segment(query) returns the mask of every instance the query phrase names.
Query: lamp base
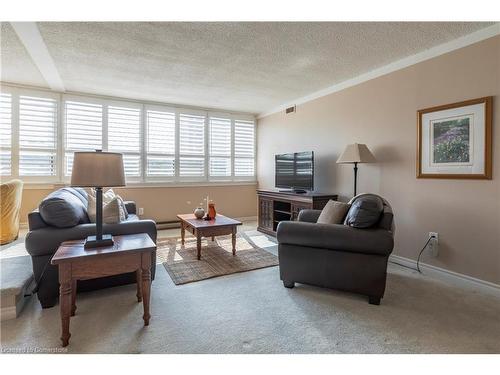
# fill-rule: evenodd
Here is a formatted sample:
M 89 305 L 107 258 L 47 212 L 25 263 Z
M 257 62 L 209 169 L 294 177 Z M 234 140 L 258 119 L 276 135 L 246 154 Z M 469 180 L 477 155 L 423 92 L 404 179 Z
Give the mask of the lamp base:
M 113 246 L 114 242 L 111 234 L 105 234 L 103 236 L 102 234 L 102 239 L 97 240 L 96 236 L 89 236 L 87 237 L 84 245 L 84 249 L 89 249 L 101 247 Z

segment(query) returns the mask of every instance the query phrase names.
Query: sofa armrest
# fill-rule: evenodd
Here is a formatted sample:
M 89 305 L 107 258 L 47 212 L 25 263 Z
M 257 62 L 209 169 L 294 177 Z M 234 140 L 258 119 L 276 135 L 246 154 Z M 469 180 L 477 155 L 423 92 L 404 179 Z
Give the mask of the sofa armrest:
M 30 231 L 46 227 L 48 226 L 43 220 L 39 212 L 36 210 L 37 211 L 33 211 L 28 214 L 28 226 Z
M 388 255 L 392 252 L 394 243 L 392 233 L 380 228 L 368 229 L 358 229 L 343 225 L 285 221 L 279 223 L 277 230 L 277 239 L 280 244 L 287 244 L 307 247 L 328 249 L 338 251 L 372 254 L 384 255 Z
M 27 252 L 32 256 L 53 255 L 62 242 L 72 240 L 83 239 L 91 235 L 95 235 L 95 224 L 90 224 L 82 224 L 69 228 L 59 228 L 48 226 L 47 227 L 31 231 L 26 236 L 25 244 Z M 151 220 L 138 220 L 136 221 L 123 222 L 114 224 L 103 224 L 103 233 L 115 235 L 120 235 L 142 233 L 147 233 L 156 244 L 157 234 L 156 223 Z
M 321 210 L 308 209 L 304 209 L 299 212 L 298 219 L 298 221 L 303 222 L 316 223 L 321 213 Z
M 133 201 L 124 201 L 125 207 L 126 209 L 128 214 L 136 214 L 136 203 Z

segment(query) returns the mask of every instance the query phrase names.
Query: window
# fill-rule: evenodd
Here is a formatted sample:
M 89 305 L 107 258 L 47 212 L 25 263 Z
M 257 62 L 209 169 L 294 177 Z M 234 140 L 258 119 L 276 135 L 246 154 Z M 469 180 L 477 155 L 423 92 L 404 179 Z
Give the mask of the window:
M 148 110 L 146 114 L 147 118 L 147 165 L 146 172 L 147 176 L 158 177 L 164 176 L 173 177 L 175 173 L 175 113 L 162 111 Z
M 123 154 L 123 159 L 125 174 L 126 176 L 137 177 L 141 175 L 141 109 L 113 106 L 108 106 L 108 145 L 107 150 L 111 152 L 119 152 Z
M 4 175 L 8 176 L 11 175 L 12 163 L 11 153 L 12 139 L 12 94 L 2 93 L 0 97 L 0 175 Z
M 209 120 L 209 165 L 210 176 L 223 177 L 231 176 L 231 119 L 216 118 L 212 117 Z
M 201 177 L 205 175 L 205 117 L 200 115 L 180 114 L 179 119 L 180 136 L 179 145 L 179 176 L 184 177 Z
M 255 176 L 255 127 L 253 121 L 245 121 L 235 120 L 234 137 L 235 138 L 234 145 L 234 153 L 235 157 L 234 162 L 234 176 Z
M 103 109 L 102 105 L 83 102 L 69 101 L 65 101 L 65 108 L 65 176 L 71 176 L 73 160 L 73 153 L 76 151 L 92 151 L 98 149 L 103 149 L 102 140 L 102 119 Z
M 19 101 L 19 176 L 56 176 L 56 151 L 57 129 L 57 102 L 53 99 L 28 96 L 20 96 Z
M 228 181 L 253 181 L 255 177 L 255 122 L 250 118 L 222 112 L 218 113 L 201 110 L 175 108 L 124 100 L 114 100 L 93 96 L 50 93 L 44 90 L 28 89 L 3 85 L 0 97 L 0 175 L 23 179 L 27 182 L 48 183 L 67 183 L 71 175 L 74 152 L 99 150 L 123 153 L 124 167 L 128 182 L 157 183 Z

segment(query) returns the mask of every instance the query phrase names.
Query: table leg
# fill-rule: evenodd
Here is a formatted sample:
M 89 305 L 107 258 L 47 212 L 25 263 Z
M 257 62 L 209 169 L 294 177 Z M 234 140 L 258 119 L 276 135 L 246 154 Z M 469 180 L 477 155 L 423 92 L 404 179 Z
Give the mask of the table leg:
M 140 269 L 139 268 L 136 272 L 136 278 L 137 294 L 136 294 L 138 303 L 139 302 L 142 302 L 142 270 Z
M 151 276 L 150 265 L 149 268 L 142 270 L 142 292 L 144 312 L 143 318 L 145 327 L 149 325 L 150 317 L 150 296 L 151 280 Z
M 200 260 L 201 258 L 201 235 L 198 231 L 196 234 L 197 240 L 197 259 Z
M 213 235 L 211 238 L 212 243 L 215 239 L 215 237 Z
M 185 243 L 185 226 L 183 221 L 181 219 L 181 244 L 184 245 Z
M 76 301 L 77 285 L 77 281 L 75 278 L 73 281 L 72 279 L 71 298 L 71 316 L 74 316 L 77 308 L 76 305 Z
M 232 251 L 234 257 L 236 254 L 236 231 L 237 231 L 236 227 L 233 227 L 232 232 Z
M 59 300 L 60 304 L 60 311 L 62 328 L 62 332 L 61 339 L 63 347 L 67 346 L 69 343 L 69 339 L 71 335 L 69 331 L 71 313 L 72 299 L 72 290 L 71 269 L 71 264 L 66 264 L 64 265 L 60 265 L 59 270 L 60 296 Z

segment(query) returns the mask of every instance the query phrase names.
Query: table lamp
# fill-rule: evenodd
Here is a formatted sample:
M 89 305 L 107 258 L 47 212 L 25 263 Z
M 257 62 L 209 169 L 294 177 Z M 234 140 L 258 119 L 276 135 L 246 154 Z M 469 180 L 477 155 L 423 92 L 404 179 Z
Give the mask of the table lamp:
M 122 154 L 118 153 L 104 152 L 97 150 L 94 152 L 75 152 L 74 156 L 71 180 L 71 186 L 78 187 L 94 187 L 96 192 L 96 235 L 87 237 L 84 248 L 93 248 L 107 246 L 112 246 L 114 242 L 111 234 L 103 234 L 102 187 L 114 187 L 125 186 L 125 180 Z
M 358 169 L 357 164 L 360 163 L 369 163 L 376 162 L 375 158 L 371 152 L 365 144 L 354 143 L 347 146 L 344 151 L 338 159 L 336 163 L 341 164 L 354 164 L 354 196 L 358 195 L 357 194 L 357 173 Z

